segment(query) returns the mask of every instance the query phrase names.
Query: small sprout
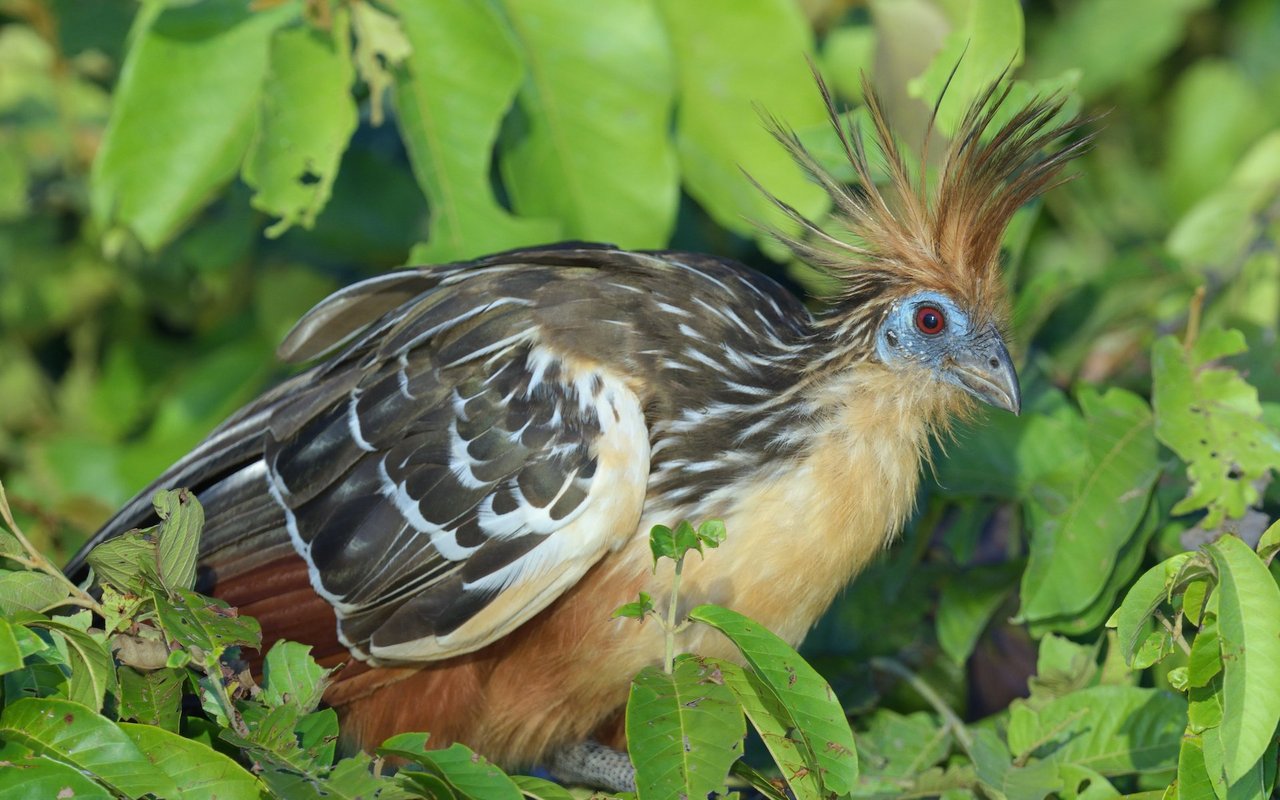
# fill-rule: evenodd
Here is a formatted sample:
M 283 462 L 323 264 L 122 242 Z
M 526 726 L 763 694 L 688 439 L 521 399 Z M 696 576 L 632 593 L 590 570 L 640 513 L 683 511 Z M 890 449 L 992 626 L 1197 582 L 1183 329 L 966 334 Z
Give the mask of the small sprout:
M 640 592 L 637 601 L 627 603 L 617 608 L 613 613 L 611 618 L 630 618 L 643 620 L 643 618 L 655 608 L 650 595 L 645 592 Z
M 656 525 L 651 529 L 650 544 L 654 559 L 654 567 L 663 557 L 679 562 L 692 550 L 696 550 L 702 555 L 704 546 L 711 548 L 718 547 L 725 537 L 725 524 L 719 520 L 704 521 L 696 530 L 689 521 L 681 521 L 674 530 L 664 525 Z

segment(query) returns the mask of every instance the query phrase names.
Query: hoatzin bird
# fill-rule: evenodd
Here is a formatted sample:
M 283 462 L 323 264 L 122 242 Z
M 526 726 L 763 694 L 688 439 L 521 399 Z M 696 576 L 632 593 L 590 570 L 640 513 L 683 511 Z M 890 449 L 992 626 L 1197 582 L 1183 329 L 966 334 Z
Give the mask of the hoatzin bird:
M 779 126 L 776 136 L 833 198 L 841 233 L 832 233 L 778 203 L 802 228 L 788 243 L 799 257 L 835 275 L 843 291 L 819 317 L 771 279 L 729 260 L 680 252 L 635 252 L 577 243 L 503 253 L 464 263 L 407 269 L 360 282 L 331 295 L 303 317 L 279 348 L 283 360 L 317 362 L 238 412 L 108 522 L 94 542 L 149 523 L 150 497 L 158 487 L 190 487 L 207 509 L 201 550 L 202 588 L 260 620 L 267 639 L 286 638 L 310 644 L 323 663 L 354 662 L 327 692 L 349 745 L 374 746 L 396 731 L 430 730 L 433 744 L 463 741 L 506 766 L 592 751 L 592 737 L 615 743 L 630 678 L 664 652 L 659 628 L 609 616 L 641 591 L 667 598 L 671 568 L 655 570 L 646 538 L 653 524 L 721 518 L 730 535 L 713 557 L 685 565 L 681 602 L 728 605 L 797 644 L 842 587 L 899 531 L 911 509 L 931 437 L 980 401 L 1017 414 L 1019 383 L 1001 332 L 1008 305 L 998 261 L 1002 232 L 1014 211 L 1058 180 L 1062 166 L 1084 147 L 1079 118 L 1061 123 L 1062 99 L 1039 99 L 996 120 L 1009 89 L 996 86 L 968 110 L 930 186 L 925 163 L 909 169 L 873 91 L 866 100 L 889 180 L 878 187 L 860 136 L 845 125 L 822 86 L 837 135 L 860 181 L 847 189 L 822 169 L 794 134 Z M 729 644 L 697 625 L 682 633 L 681 648 L 733 658 Z

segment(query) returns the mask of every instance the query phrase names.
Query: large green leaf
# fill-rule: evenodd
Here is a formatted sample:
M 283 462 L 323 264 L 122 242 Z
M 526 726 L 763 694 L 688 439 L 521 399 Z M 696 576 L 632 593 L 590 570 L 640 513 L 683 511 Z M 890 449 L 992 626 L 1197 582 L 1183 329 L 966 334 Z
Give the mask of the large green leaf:
M 1223 670 L 1223 716 L 1221 735 L 1226 758 L 1223 765 L 1228 781 L 1234 782 L 1252 768 L 1271 742 L 1280 719 L 1280 684 L 1276 680 L 1280 667 L 1280 588 L 1256 554 L 1237 537 L 1226 535 L 1207 548 L 1218 571 L 1218 632 L 1222 650 Z
M 1106 776 L 1141 772 L 1158 772 L 1172 768 L 1176 762 L 1186 718 L 1186 705 L 1181 698 L 1166 692 L 1130 686 L 1096 686 L 1065 694 L 1036 711 L 1021 701 L 1013 706 L 1009 722 L 1008 743 L 1014 754 L 1033 755 L 1042 760 L 1085 766 Z
M 711 793 L 723 794 L 730 767 L 741 755 L 746 730 L 742 711 L 715 664 L 692 656 L 684 656 L 676 660 L 673 673 L 669 675 L 656 667 L 646 667 L 633 679 L 626 714 L 627 741 L 640 798 L 703 797 Z
M 0 571 L 0 614 L 10 615 L 20 611 L 43 612 L 57 605 L 68 596 L 66 585 L 55 577 L 41 572 L 29 571 Z
M 804 738 L 796 734 L 796 723 L 789 709 L 785 707 L 775 692 L 754 672 L 731 662 L 716 660 L 715 664 L 720 671 L 726 686 L 732 691 L 746 716 L 756 730 L 797 800 L 825 797 L 820 766 Z
M 431 750 L 427 748 L 428 735 L 420 733 L 408 733 L 391 737 L 378 748 L 378 754 L 401 757 L 432 770 L 462 797 L 477 800 L 521 800 L 521 791 L 503 771 L 464 745 L 456 743 L 445 749 Z
M 158 492 L 152 501 L 160 522 L 156 540 L 159 579 L 167 589 L 189 589 L 194 586 L 200 535 L 205 517 L 203 508 L 192 492 L 186 489 L 178 489 Z
M 652 3 L 642 0 L 600 0 L 587 4 L 566 0 L 501 0 L 506 17 L 523 54 L 527 75 L 518 97 L 525 129 L 503 146 L 502 173 L 516 210 L 526 216 L 558 218 L 567 237 L 613 242 L 631 248 L 665 246 L 674 224 L 678 198 L 676 157 L 668 134 L 675 86 L 670 47 Z
M 560 239 L 562 226 L 554 219 L 521 219 L 510 214 L 497 203 L 491 185 L 492 150 L 500 127 L 526 74 L 516 42 L 492 4 L 450 0 L 399 3 L 399 16 L 404 33 L 412 45 L 412 52 L 396 75 L 395 93 L 398 123 L 417 181 L 430 203 L 430 228 L 427 243 L 415 247 L 409 259 L 416 263 L 436 263 L 467 259 L 491 252 Z M 556 192 L 554 181 L 540 188 L 549 195 Z
M 144 4 L 140 8 L 113 101 L 113 113 L 93 167 L 91 203 L 94 220 L 104 230 L 118 226 L 128 227 L 145 247 L 155 251 L 169 242 L 218 190 L 235 176 L 254 132 L 272 32 L 298 15 L 300 3 L 288 1 L 255 12 L 245 0 L 211 0 L 189 5 Z
M 264 659 L 263 668 L 263 700 L 271 705 L 293 705 L 304 713 L 314 710 L 319 703 L 325 688 L 328 684 L 327 677 L 332 671 L 319 666 L 310 655 L 311 646 L 295 642 L 278 641 L 271 648 Z
M 328 200 L 343 152 L 358 124 L 358 114 L 351 90 L 355 75 L 350 53 L 350 29 L 347 11 L 340 7 L 333 15 L 331 31 L 325 32 L 305 25 L 282 30 L 273 37 L 258 128 L 243 167 L 244 181 L 255 189 L 253 206 L 280 218 L 268 231 L 269 236 L 278 236 L 295 223 L 310 228 Z
M 136 797 L 149 792 L 161 797 L 177 797 L 179 792 L 177 785 L 167 774 L 154 768 L 135 744 L 118 726 L 81 704 L 57 698 L 26 699 L 16 701 L 0 712 L 0 739 L 21 744 L 35 753 L 74 767 L 128 797 Z
M 53 798 L 60 800 L 115 800 L 116 795 L 81 772 L 74 767 L 43 755 L 16 756 L 6 752 L 0 759 L 6 762 L 4 768 L 0 770 L 0 800 L 19 800 Z
M 1190 553 L 1179 553 L 1147 570 L 1129 589 L 1120 605 L 1107 622 L 1108 627 L 1116 627 L 1118 643 L 1127 663 L 1132 664 L 1134 654 L 1141 644 L 1147 621 L 1161 604 L 1167 600 L 1170 587 L 1187 563 L 1195 556 Z
M 1249 145 L 1278 120 L 1275 109 L 1268 107 L 1243 67 L 1225 60 L 1219 61 L 1205 59 L 1192 65 L 1180 75 L 1171 97 L 1171 112 L 1164 170 L 1165 195 L 1176 210 L 1185 210 L 1220 187 Z M 1218 258 L 1228 258 L 1230 253 L 1221 253 Z
M 158 619 L 167 635 L 185 647 L 197 647 L 208 653 L 239 645 L 258 648 L 261 638 L 260 626 L 253 618 L 241 616 L 224 601 L 205 597 L 186 590 L 177 590 L 173 602 L 158 592 L 153 595 Z
M 1160 469 L 1151 411 L 1140 397 L 1116 388 L 1100 395 L 1086 388 L 1078 396 L 1086 417 L 1086 444 L 1090 461 L 1066 506 L 1033 503 L 1033 517 L 1035 521 L 1028 564 L 1022 578 L 1020 617 L 1030 620 L 1073 614 L 1089 606 L 1105 587 L 1121 549 L 1132 536 L 1147 507 L 1151 490 Z
M 67 663 L 70 669 L 68 690 L 69 698 L 95 710 L 101 710 L 107 692 L 114 692 L 117 684 L 115 664 L 105 645 L 80 628 L 62 618 L 54 618 L 30 623 L 34 627 L 41 627 L 52 631 L 56 642 L 60 640 L 65 647 Z
M 165 796 L 178 800 L 219 800 L 256 799 L 264 794 L 265 787 L 251 774 L 229 757 L 203 744 L 162 729 L 148 725 L 120 723 L 119 727 L 132 740 L 159 772 L 172 778 L 178 788 L 175 794 Z
M 983 631 L 1001 604 L 1014 588 L 1021 570 L 1019 561 L 1003 564 L 966 570 L 957 574 L 942 586 L 935 623 L 938 641 L 944 653 L 957 664 L 962 664 L 967 660 Z
M 1220 269 L 1252 244 L 1263 231 L 1266 221 L 1262 212 L 1280 189 L 1280 131 L 1273 131 L 1255 144 L 1236 166 L 1229 179 L 1208 194 L 1200 197 L 1195 205 L 1182 216 L 1170 232 L 1166 241 L 1168 250 L 1188 267 L 1198 270 L 1215 267 Z
M 15 627 L 7 618 L 0 617 L 0 675 L 23 668 L 24 656 L 19 644 Z
M 1226 515 L 1237 518 L 1258 501 L 1257 481 L 1273 469 L 1280 468 L 1280 434 L 1264 422 L 1256 390 L 1233 369 L 1212 365 L 1218 359 L 1245 351 L 1245 337 L 1236 330 L 1211 329 L 1204 331 L 1189 350 L 1171 335 L 1159 339 L 1153 349 L 1154 402 L 1157 436 L 1185 461 L 1192 485 L 1189 494 L 1171 510 L 1177 515 L 1205 508 L 1209 513 L 1202 525 L 1210 529 L 1218 526 Z
M 165 668 L 143 672 L 128 666 L 120 666 L 118 673 L 120 688 L 120 701 L 119 714 L 122 719 L 133 719 L 140 723 L 176 732 L 179 726 L 183 688 L 186 677 L 185 669 Z
M 757 623 L 736 612 L 713 605 L 700 605 L 690 612 L 690 619 L 711 625 L 726 635 L 738 648 L 751 668 L 776 695 L 795 721 L 796 733 L 819 766 L 824 786 L 839 795 L 851 791 L 858 778 L 858 761 L 853 735 L 842 707 L 828 683 L 784 641 Z
M 746 5 L 737 0 L 659 0 L 678 68 L 679 92 L 676 138 L 684 187 L 721 226 L 743 233 L 754 233 L 753 223 L 765 223 L 791 233 L 796 226 L 746 181 L 742 173 L 747 172 L 767 190 L 809 218 L 817 219 L 829 208 L 829 197 L 806 177 L 764 127 L 758 108 L 799 130 L 821 124 L 827 117 L 803 56 L 812 51 L 812 35 L 798 5 L 788 0 L 764 0 Z
M 157 562 L 155 541 L 138 531 L 130 531 L 95 545 L 85 559 L 94 572 L 96 580 L 101 584 L 108 584 L 123 592 L 142 594 L 145 585 L 144 576 L 155 578 Z

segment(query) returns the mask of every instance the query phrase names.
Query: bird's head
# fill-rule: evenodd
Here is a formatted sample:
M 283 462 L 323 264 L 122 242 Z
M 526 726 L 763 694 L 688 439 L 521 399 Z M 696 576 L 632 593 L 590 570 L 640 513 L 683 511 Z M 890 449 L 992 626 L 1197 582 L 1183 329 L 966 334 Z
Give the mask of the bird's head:
M 1015 414 L 1020 413 L 1021 403 L 1019 381 L 1001 332 L 995 323 L 966 313 L 958 302 L 942 292 L 925 290 L 909 295 L 890 304 L 876 330 L 875 357 L 888 368 L 921 373 L 922 378 L 954 385 L 980 400 Z
M 1019 381 L 1003 334 L 1009 310 L 1007 287 L 999 266 L 1001 240 L 1010 218 L 1026 203 L 1060 181 L 1062 166 L 1088 146 L 1090 135 L 1076 135 L 1090 120 L 1065 115 L 1063 96 L 1040 97 L 1013 111 L 1003 109 L 1011 86 L 999 80 L 977 98 L 960 122 L 931 183 L 926 134 L 913 175 L 893 134 L 874 90 L 866 85 L 867 110 L 888 180 L 876 183 L 861 135 L 844 121 L 821 78 L 817 77 L 834 129 L 857 178 L 855 186 L 845 186 L 820 165 L 792 131 L 775 122 L 774 133 L 834 201 L 836 226 L 820 226 L 774 198 L 781 209 L 801 226 L 802 235 L 781 237 L 801 259 L 831 274 L 841 288 L 829 311 L 817 324 L 818 342 L 826 350 L 820 368 L 830 375 L 853 365 L 872 363 L 887 371 L 918 396 L 943 398 L 938 408 L 952 411 L 966 406 L 970 397 L 1017 414 L 1021 404 Z

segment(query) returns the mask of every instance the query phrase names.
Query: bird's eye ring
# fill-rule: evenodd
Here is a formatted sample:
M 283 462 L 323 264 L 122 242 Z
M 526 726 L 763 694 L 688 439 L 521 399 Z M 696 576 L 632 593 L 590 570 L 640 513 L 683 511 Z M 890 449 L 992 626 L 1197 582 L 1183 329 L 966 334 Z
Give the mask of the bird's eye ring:
M 942 312 L 938 308 L 928 305 L 923 305 L 918 308 L 915 315 L 915 324 L 920 331 L 928 335 L 935 335 L 941 332 L 945 327 L 945 319 Z

